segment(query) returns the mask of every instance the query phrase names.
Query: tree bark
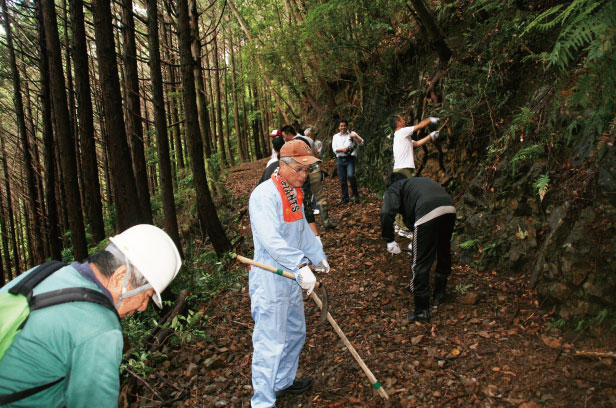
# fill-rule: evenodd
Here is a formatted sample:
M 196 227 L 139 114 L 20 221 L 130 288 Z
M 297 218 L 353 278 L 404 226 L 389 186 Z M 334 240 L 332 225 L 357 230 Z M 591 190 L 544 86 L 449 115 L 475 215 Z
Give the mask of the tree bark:
M 141 119 L 141 109 L 137 60 L 137 53 L 135 35 L 135 26 L 133 14 L 133 0 L 123 0 L 122 14 L 124 49 L 124 66 L 126 93 L 126 108 L 127 112 L 126 119 L 128 137 L 131 154 L 139 204 L 143 222 L 152 224 L 152 213 L 148 183 L 147 169 L 144 150 L 144 137 Z
M 198 21 L 197 0 L 189 0 L 190 13 L 191 45 L 192 56 L 194 60 L 194 72 L 196 91 L 196 99 L 199 118 L 199 126 L 201 135 L 204 142 L 206 157 L 210 157 L 212 153 L 212 148 L 210 130 L 210 120 L 208 110 L 208 105 L 204 88 L 204 83 L 201 64 L 201 47 Z
M 28 137 L 25 120 L 25 113 L 21 94 L 20 75 L 17 66 L 16 58 L 13 46 L 11 27 L 9 17 L 6 0 L 1 0 L 5 30 L 5 36 L 9 53 L 9 63 L 12 75 L 13 87 L 13 95 L 20 142 L 23 155 L 23 163 L 26 174 L 28 204 L 31 210 L 29 216 L 32 220 L 33 224 L 33 229 L 39 233 L 41 229 L 41 221 L 39 213 L 40 204 L 37 199 L 38 195 L 34 173 L 34 165 L 29 147 Z M 31 250 L 33 259 L 37 264 L 42 262 L 44 258 L 42 247 L 40 243 L 41 236 L 33 240 Z
M 16 236 L 15 219 L 12 204 L 12 199 L 7 160 L 6 155 L 5 142 L 4 137 L 0 137 L 0 147 L 2 155 L 2 164 L 4 175 L 4 179 L 7 202 L 7 217 L 9 221 L 11 244 L 12 242 L 15 271 L 14 276 L 16 276 L 22 272 L 21 267 L 19 251 Z
M 432 46 L 437 52 L 441 66 L 446 66 L 453 53 L 446 43 L 444 38 L 438 26 L 431 13 L 422 0 L 410 0 L 410 1 L 418 15 L 419 19 L 418 23 L 423 25 L 426 29 Z
M 231 72 L 232 95 L 234 119 L 234 124 L 239 155 L 242 162 L 246 162 L 248 157 L 246 150 L 245 140 L 245 136 L 241 130 L 239 117 L 238 94 L 236 74 L 236 68 L 234 46 L 231 34 L 229 37 L 230 44 Z
M 229 163 L 225 146 L 224 134 L 222 120 L 221 92 L 219 60 L 217 40 L 217 32 L 213 32 L 213 37 L 214 51 L 213 49 L 214 66 L 215 68 L 214 75 L 216 91 L 216 114 L 218 133 L 217 137 L 218 143 L 218 152 L 220 153 L 219 160 L 223 167 L 228 167 Z
M 224 93 L 225 115 L 225 137 L 227 157 L 229 162 L 230 166 L 234 166 L 235 162 L 233 152 L 230 141 L 230 130 L 229 119 L 230 115 L 229 113 L 228 92 L 228 65 L 226 61 L 226 57 L 223 57 L 224 70 L 222 72 L 224 76 Z M 224 28 L 222 31 L 223 51 L 222 55 L 224 56 L 228 55 L 226 47 L 226 38 Z
M 196 192 L 197 210 L 200 223 L 206 230 L 218 257 L 230 248 L 230 243 L 221 224 L 211 197 L 207 182 L 203 158 L 203 147 L 198 127 L 198 117 L 195 92 L 193 70 L 193 59 L 191 53 L 191 43 L 187 0 L 177 0 L 177 29 L 180 39 L 179 43 L 182 72 L 182 79 L 184 106 L 186 114 L 186 120 L 185 127 L 189 141 L 189 148 L 193 173 L 194 184 Z
M 61 241 L 58 223 L 58 213 L 55 190 L 56 190 L 56 159 L 54 149 L 52 117 L 49 68 L 47 55 L 46 40 L 41 5 L 40 0 L 35 1 L 38 32 L 38 38 L 40 50 L 39 61 L 39 67 L 41 82 L 41 116 L 42 126 L 45 188 L 45 197 L 47 213 L 47 224 L 46 228 L 51 259 L 61 260 Z
M 206 66 L 209 68 L 206 70 L 207 82 L 207 86 L 209 93 L 209 102 L 208 109 L 211 109 L 211 118 L 210 122 L 211 130 L 211 134 L 210 141 L 212 145 L 212 153 L 218 152 L 217 141 L 217 137 L 218 133 L 217 130 L 216 109 L 214 103 L 214 93 L 212 83 L 211 65 L 210 60 L 210 56 L 207 44 L 204 46 L 205 50 L 204 54 L 206 61 Z
M 174 199 L 170 156 L 169 152 L 167 128 L 165 118 L 162 72 L 161 70 L 160 51 L 158 32 L 158 23 L 157 0 L 147 0 L 149 53 L 151 57 L 149 61 L 152 89 L 152 101 L 154 108 L 154 116 L 159 164 L 159 170 L 161 193 L 161 198 L 163 206 L 164 222 L 164 229 L 173 240 L 177 247 L 181 257 L 183 257 L 183 252 L 179 234 L 176 210 Z
M 177 165 L 182 170 L 185 166 L 183 148 L 181 141 L 178 110 L 178 96 L 168 96 L 170 108 L 171 122 L 172 133 L 175 147 Z M 171 91 L 175 95 L 178 87 L 176 83 L 177 80 L 175 68 L 176 61 L 171 52 L 167 51 L 167 58 L 166 59 L 169 63 L 169 78 Z M 163 37 L 165 41 L 165 49 L 170 50 L 172 41 L 170 40 L 171 35 L 169 26 L 165 26 Z
M 92 237 L 92 242 L 97 243 L 105 238 L 104 222 L 102 212 L 102 203 L 95 142 L 95 133 L 93 123 L 93 108 L 90 93 L 89 69 L 85 28 L 82 0 L 70 0 L 70 13 L 72 32 L 73 64 L 75 73 L 75 89 L 78 102 L 78 113 L 80 152 L 80 161 L 82 165 L 82 177 L 87 182 L 83 183 L 85 199 L 85 210 Z
M 110 156 L 111 177 L 114 189 L 118 229 L 122 231 L 132 226 L 143 222 L 143 217 L 139 203 L 135 198 L 137 188 L 131 164 L 131 157 L 128 145 L 122 109 L 122 101 L 115 50 L 110 2 L 105 0 L 93 0 L 93 7 L 96 49 L 98 60 L 99 74 L 106 131 Z
M 66 97 L 59 38 L 56 22 L 55 4 L 53 0 L 42 0 L 42 6 L 48 56 L 51 91 L 55 121 L 60 150 L 60 158 L 65 190 L 66 205 L 75 259 L 80 261 L 86 258 L 88 254 L 80 195 L 76 188 L 78 186 L 76 160 Z

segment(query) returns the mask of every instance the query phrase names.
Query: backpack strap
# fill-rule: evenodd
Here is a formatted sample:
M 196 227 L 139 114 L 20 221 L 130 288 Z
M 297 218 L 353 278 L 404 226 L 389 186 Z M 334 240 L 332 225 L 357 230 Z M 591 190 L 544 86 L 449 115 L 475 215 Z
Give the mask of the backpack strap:
M 66 265 L 64 263 L 53 260 L 52 261 L 48 261 L 40 265 L 25 277 L 18 283 L 9 289 L 9 293 L 16 295 L 20 294 L 24 296 L 29 300 L 32 296 L 32 290 L 41 282 L 49 276 Z
M 66 377 L 62 377 L 62 378 L 46 384 L 30 388 L 17 392 L 10 394 L 4 395 L 0 395 L 0 407 L 20 400 L 28 397 L 44 390 L 53 386 L 63 380 Z
M 30 302 L 30 311 L 32 311 L 63 303 L 78 302 L 88 302 L 100 305 L 114 312 L 115 315 L 119 320 L 119 316 L 115 307 L 107 296 L 100 292 L 89 288 L 74 287 L 72 288 L 65 288 L 43 293 L 33 296 Z

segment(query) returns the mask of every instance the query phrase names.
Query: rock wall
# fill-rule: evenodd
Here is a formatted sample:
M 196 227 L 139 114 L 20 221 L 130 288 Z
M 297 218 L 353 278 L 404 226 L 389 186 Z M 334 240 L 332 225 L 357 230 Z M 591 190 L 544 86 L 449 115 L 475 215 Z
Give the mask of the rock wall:
M 533 182 L 548 171 L 546 162 L 539 160 L 518 164 L 514 174 L 509 160 L 502 160 L 496 165 L 481 168 L 457 199 L 458 217 L 453 247 L 459 262 L 473 265 L 480 269 L 492 269 L 500 273 L 525 273 L 546 304 L 556 304 L 561 317 L 568 319 L 573 317 L 596 316 L 601 310 L 616 311 L 616 199 L 616 153 L 612 145 L 603 156 L 592 156 L 593 149 L 584 140 L 571 149 L 574 156 L 572 162 L 576 163 L 588 173 L 590 188 L 573 202 L 567 200 L 567 196 L 576 196 L 568 190 L 574 183 L 550 186 L 548 194 L 542 202 L 533 187 Z M 551 178 L 559 179 L 554 173 Z

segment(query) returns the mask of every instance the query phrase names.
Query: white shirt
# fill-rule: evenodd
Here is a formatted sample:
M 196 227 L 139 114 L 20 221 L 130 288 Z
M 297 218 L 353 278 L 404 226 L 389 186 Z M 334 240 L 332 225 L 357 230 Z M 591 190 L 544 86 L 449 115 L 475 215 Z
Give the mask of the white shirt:
M 278 160 L 277 153 L 275 150 L 275 149 L 272 148 L 272 155 L 270 159 L 267 163 L 266 166 L 266 168 L 272 163 Z
M 360 143 L 357 145 L 363 145 L 364 140 L 355 132 L 353 131 L 343 135 L 340 133 L 334 134 L 332 142 L 332 148 L 337 158 L 338 157 L 345 157 L 348 155 L 343 152 L 338 152 L 335 150 L 343 148 L 351 147 L 354 142 L 349 135 L 353 134 L 360 138 Z M 357 148 L 351 154 L 351 156 L 357 156 Z
M 411 168 L 415 168 L 414 160 L 413 141 L 411 137 L 415 128 L 411 126 L 409 127 L 405 127 L 398 130 L 394 133 L 393 149 L 394 163 L 394 169 Z

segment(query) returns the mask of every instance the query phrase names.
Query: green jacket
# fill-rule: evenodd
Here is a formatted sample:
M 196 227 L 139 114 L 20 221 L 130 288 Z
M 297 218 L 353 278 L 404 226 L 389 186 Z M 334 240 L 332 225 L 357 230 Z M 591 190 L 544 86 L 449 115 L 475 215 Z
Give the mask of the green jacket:
M 50 383 L 62 377 L 66 379 L 45 390 L 8 406 L 14 407 L 116 407 L 118 403 L 119 387 L 119 367 L 122 359 L 123 341 L 120 323 L 112 311 L 96 304 L 85 302 L 76 302 L 57 305 L 32 312 L 24 328 L 18 335 L 0 362 L 0 395 L 7 394 Z M 54 273 L 34 289 L 35 294 L 68 287 L 83 287 L 102 291 L 94 282 L 84 277 L 72 266 L 67 266 Z M 0 293 L 7 291 L 30 270 L 0 289 Z M 81 268 L 90 269 L 85 263 Z

